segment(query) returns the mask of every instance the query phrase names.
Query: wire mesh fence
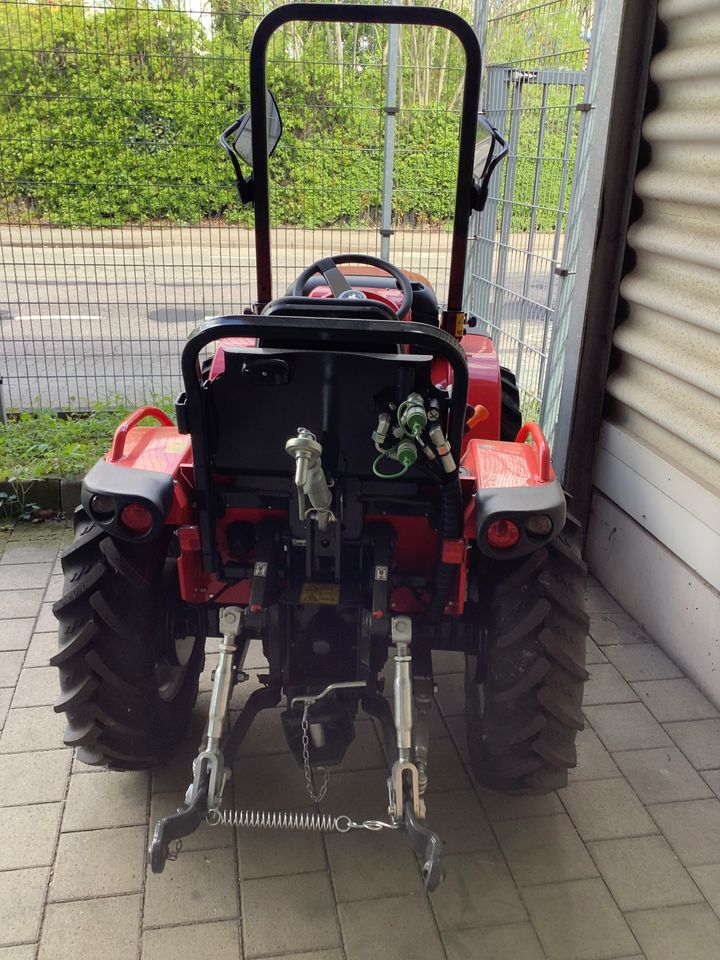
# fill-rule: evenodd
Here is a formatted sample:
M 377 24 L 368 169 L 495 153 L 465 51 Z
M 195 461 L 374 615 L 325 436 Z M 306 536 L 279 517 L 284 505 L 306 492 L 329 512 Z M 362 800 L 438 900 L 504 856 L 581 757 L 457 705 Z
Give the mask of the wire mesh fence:
M 240 312 L 255 297 L 252 212 L 237 201 L 232 171 L 218 143 L 218 134 L 248 106 L 248 49 L 257 20 L 277 3 L 240 4 L 232 0 L 97 0 L 90 2 L 7 0 L 0 11 L 0 237 L 2 241 L 0 359 L 7 406 L 73 408 L 120 396 L 133 402 L 176 392 L 179 357 L 186 336 L 203 316 Z M 276 293 L 315 258 L 335 252 L 380 253 L 385 142 L 391 116 L 394 125 L 389 259 L 426 275 L 443 299 L 448 265 L 462 71 L 460 44 L 438 31 L 404 28 L 399 39 L 394 113 L 387 114 L 389 29 L 378 25 L 294 24 L 277 32 L 268 55 L 268 81 L 283 114 L 284 134 L 272 161 L 273 264 Z M 454 8 L 470 18 L 473 4 L 462 1 Z
M 486 210 L 474 219 L 466 293 L 468 310 L 480 319 L 482 328 L 493 338 L 502 363 L 517 373 L 526 415 L 536 415 L 542 403 L 557 300 L 563 276 L 563 250 L 587 71 L 586 67 L 594 4 L 585 0 L 546 0 L 532 3 L 527 0 L 489 0 L 485 5 L 485 113 L 510 143 L 507 162 L 495 173 Z

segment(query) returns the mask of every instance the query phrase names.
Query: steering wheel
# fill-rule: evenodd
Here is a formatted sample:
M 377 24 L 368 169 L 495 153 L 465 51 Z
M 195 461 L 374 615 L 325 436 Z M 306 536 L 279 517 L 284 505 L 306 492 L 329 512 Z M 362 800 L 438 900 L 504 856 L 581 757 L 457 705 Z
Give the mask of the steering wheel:
M 288 292 L 290 296 L 301 297 L 305 296 L 304 290 L 307 283 L 316 273 L 320 273 L 326 281 L 334 298 L 344 300 L 362 300 L 367 298 L 363 292 L 351 286 L 346 277 L 338 268 L 340 264 L 361 264 L 379 268 L 396 280 L 403 295 L 402 302 L 395 312 L 399 320 L 405 319 L 412 305 L 413 291 L 409 280 L 403 272 L 389 262 L 373 256 L 352 253 L 335 255 L 317 260 L 304 270 L 291 286 Z

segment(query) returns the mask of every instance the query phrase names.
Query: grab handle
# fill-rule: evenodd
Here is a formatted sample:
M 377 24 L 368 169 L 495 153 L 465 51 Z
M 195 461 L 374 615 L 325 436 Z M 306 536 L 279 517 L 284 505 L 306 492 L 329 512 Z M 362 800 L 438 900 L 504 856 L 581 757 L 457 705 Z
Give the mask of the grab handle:
M 532 436 L 537 452 L 540 474 L 540 479 L 544 482 L 548 482 L 551 478 L 550 450 L 546 439 L 538 424 L 531 422 L 527 422 L 521 427 L 514 442 L 525 443 L 528 436 Z
M 127 436 L 130 430 L 146 417 L 154 417 L 163 426 L 173 426 L 173 422 L 163 410 L 152 406 L 145 406 L 136 410 L 118 425 L 114 435 L 109 461 L 116 462 L 122 458 Z

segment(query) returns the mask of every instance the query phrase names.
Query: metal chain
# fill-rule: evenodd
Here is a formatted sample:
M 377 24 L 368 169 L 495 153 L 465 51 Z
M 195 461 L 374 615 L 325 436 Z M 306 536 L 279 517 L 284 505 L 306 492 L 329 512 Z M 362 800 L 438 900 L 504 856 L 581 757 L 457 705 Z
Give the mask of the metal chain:
M 329 772 L 326 767 L 321 767 L 317 769 L 323 773 L 323 781 L 317 794 L 315 793 L 314 778 L 312 769 L 310 764 L 309 749 L 309 722 L 308 717 L 310 704 L 307 700 L 304 705 L 301 727 L 302 731 L 302 748 L 305 779 L 307 791 L 312 800 L 319 803 L 324 799 L 328 788 Z

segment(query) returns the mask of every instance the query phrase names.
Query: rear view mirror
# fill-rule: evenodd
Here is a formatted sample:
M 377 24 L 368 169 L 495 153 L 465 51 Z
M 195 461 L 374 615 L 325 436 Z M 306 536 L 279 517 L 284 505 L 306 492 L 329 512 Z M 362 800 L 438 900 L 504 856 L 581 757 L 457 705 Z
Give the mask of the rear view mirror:
M 220 142 L 232 161 L 242 202 L 246 203 L 252 201 L 252 178 L 245 179 L 239 165 L 241 160 L 251 168 L 253 164 L 251 111 L 247 111 L 221 134 Z M 267 93 L 266 110 L 267 136 L 268 158 L 272 155 L 281 137 L 282 131 L 282 123 L 278 107 L 272 94 L 268 89 Z
M 507 156 L 508 150 L 507 143 L 494 127 L 480 114 L 477 123 L 477 136 L 474 156 L 473 173 L 473 209 L 480 212 L 484 209 L 487 199 L 490 180 L 498 164 Z

